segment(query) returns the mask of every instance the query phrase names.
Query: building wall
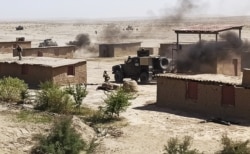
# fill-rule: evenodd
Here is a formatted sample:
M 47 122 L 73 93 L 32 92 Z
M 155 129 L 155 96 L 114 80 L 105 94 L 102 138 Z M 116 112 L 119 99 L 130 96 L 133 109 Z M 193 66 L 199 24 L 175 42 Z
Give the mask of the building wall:
M 158 54 L 159 52 L 159 48 L 155 47 L 142 47 L 143 49 L 148 50 L 149 50 L 150 55 L 160 55 Z M 137 48 L 137 50 L 138 50 L 138 49 Z
M 241 59 L 241 70 L 243 70 L 245 68 L 250 68 L 250 60 L 249 62 L 250 56 L 250 52 L 242 52 Z
M 75 50 L 75 46 L 62 46 L 58 47 L 49 47 L 33 48 L 24 48 L 23 51 L 22 56 L 26 56 L 39 57 L 47 57 L 64 58 L 73 58 L 73 55 Z M 13 51 L 13 56 L 17 56 L 17 55 L 16 51 Z
M 242 87 L 236 87 L 235 90 L 235 97 L 236 107 L 236 111 L 237 113 L 241 113 L 241 116 L 244 117 L 249 117 L 250 119 L 250 111 L 249 113 L 250 107 L 250 96 L 249 98 L 250 94 L 250 89 L 249 89 Z
M 86 62 L 80 62 L 82 63 L 75 64 L 75 75 L 73 76 L 68 76 L 67 74 L 67 70 L 68 66 L 64 66 L 55 68 L 42 66 L 38 65 L 28 65 L 24 66 L 28 69 L 26 69 L 27 73 L 26 74 L 22 74 L 22 69 L 23 65 L 3 63 L 0 63 L 0 77 L 9 76 L 13 77 L 17 77 L 23 80 L 32 87 L 36 87 L 42 82 L 48 81 L 52 81 L 59 84 L 60 85 L 66 85 L 69 83 L 75 84 L 78 83 L 86 83 L 87 81 L 87 77 Z
M 133 55 L 137 55 L 137 50 L 141 47 L 141 43 L 129 43 L 127 44 L 116 44 L 114 47 L 114 55 L 115 57 L 119 57 Z
M 114 49 L 113 45 L 103 44 L 104 45 L 99 45 L 99 57 L 114 57 Z
M 229 56 L 222 60 L 219 60 L 218 58 L 217 67 L 217 74 L 222 74 L 226 75 L 237 76 L 241 75 L 242 70 L 242 66 L 241 55 L 231 54 Z M 248 64 L 246 63 L 245 67 L 250 67 L 250 65 L 246 65 Z
M 141 47 L 141 43 L 126 43 L 122 44 L 105 44 L 99 45 L 99 57 L 119 57 L 133 55 L 137 55 L 137 50 Z
M 175 79 L 171 79 L 164 77 L 157 77 L 157 101 L 156 105 L 162 107 L 166 107 L 174 109 L 181 110 L 186 112 L 199 113 L 207 116 L 214 117 L 218 117 L 228 119 L 234 119 L 239 118 L 250 119 L 250 89 L 242 87 L 234 87 L 235 91 L 235 105 L 228 105 L 222 104 L 222 87 L 227 85 L 217 85 L 200 82 L 198 82 L 198 96 L 197 100 L 186 99 L 186 82 L 189 81 Z
M 159 55 L 169 57 L 167 58 L 172 58 L 172 56 L 176 57 L 176 51 L 172 50 L 172 49 L 176 47 L 176 45 L 172 43 L 168 43 L 170 44 L 160 44 L 159 53 Z
M 248 60 L 250 56 L 250 52 L 243 52 L 242 55 L 233 54 L 238 52 L 236 50 L 236 52 L 229 48 L 227 52 L 227 53 L 231 53 L 226 57 L 223 57 L 223 59 L 216 59 L 218 60 L 213 63 L 215 64 L 210 63 L 209 65 L 203 64 L 197 64 L 199 72 L 192 72 L 195 73 L 208 73 L 221 74 L 228 75 L 237 76 L 241 75 L 242 69 L 245 68 L 250 68 L 250 64 L 249 60 Z M 177 53 L 176 50 L 171 51 L 173 50 L 171 49 L 176 49 L 176 45 L 172 43 L 167 43 L 165 44 L 160 44 L 159 53 L 159 55 L 164 56 L 175 59 L 178 57 L 178 53 L 184 52 L 190 48 L 192 44 L 180 44 L 181 46 L 181 48 Z M 180 70 L 178 71 L 182 72 L 184 71 Z M 222 51 L 217 51 L 220 52 Z
M 18 44 L 23 48 L 31 48 L 31 41 L 15 41 L 11 42 L 0 42 L 0 53 L 7 53 L 5 54 L 10 53 L 14 52 L 13 51 L 14 46 L 17 44 Z
M 159 53 L 159 55 L 164 56 L 168 57 L 166 58 L 170 58 L 177 59 L 175 58 L 179 55 L 177 55 L 177 51 L 172 49 L 176 49 L 177 48 L 175 43 L 163 43 L 165 44 L 160 44 Z M 181 49 L 180 47 L 179 52 L 187 50 L 191 45 L 194 45 L 192 44 L 180 44 Z
M 27 69 L 27 74 L 22 74 L 22 67 L 24 66 L 16 64 L 0 63 L 0 77 L 8 76 L 15 77 L 19 78 L 25 81 L 30 86 L 36 86 L 40 84 L 40 82 L 43 82 L 48 80 L 52 80 L 52 69 L 51 67 L 47 67 L 36 65 L 26 65 L 28 70 Z
M 68 66 L 64 66 L 56 68 L 53 69 L 53 82 L 54 82 L 60 85 L 68 85 L 69 83 L 72 84 L 87 83 L 87 69 L 86 62 L 82 62 L 74 65 L 75 71 L 75 75 L 67 75 Z
M 185 94 L 186 84 L 184 81 L 180 81 L 176 80 L 166 79 L 162 77 L 157 77 L 157 105 L 166 107 L 170 107 L 177 108 L 182 107 L 182 102 L 186 101 L 185 100 Z

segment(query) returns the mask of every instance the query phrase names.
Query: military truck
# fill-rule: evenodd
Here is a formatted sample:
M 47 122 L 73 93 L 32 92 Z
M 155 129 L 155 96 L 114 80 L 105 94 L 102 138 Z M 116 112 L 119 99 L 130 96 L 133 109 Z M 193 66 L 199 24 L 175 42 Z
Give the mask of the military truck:
M 52 46 L 58 46 L 58 44 L 54 41 L 51 40 L 53 39 L 45 39 L 43 42 L 39 43 L 39 47 L 43 47 Z
M 151 56 L 149 50 L 141 49 L 140 48 L 137 52 L 137 56 L 133 57 L 129 56 L 127 60 L 122 64 L 116 65 L 112 67 L 112 74 L 114 74 L 115 83 L 116 82 L 122 82 L 124 78 L 130 78 L 137 81 L 140 80 L 141 83 L 146 83 L 150 81 L 155 78 L 156 74 L 168 72 L 170 72 L 172 69 L 170 64 L 172 64 L 171 59 L 167 59 L 166 57 L 158 56 Z

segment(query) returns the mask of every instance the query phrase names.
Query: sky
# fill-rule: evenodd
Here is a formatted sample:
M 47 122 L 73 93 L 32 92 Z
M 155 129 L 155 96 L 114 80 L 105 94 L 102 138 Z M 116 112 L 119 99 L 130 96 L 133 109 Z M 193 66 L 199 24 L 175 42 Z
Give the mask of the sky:
M 60 19 L 98 19 L 121 18 L 148 18 L 153 17 L 158 18 L 166 16 L 173 16 L 182 12 L 182 15 L 189 16 L 243 16 L 250 15 L 250 0 L 0 0 L 0 20 L 19 20 Z M 187 5 L 188 9 L 182 8 Z M 188 5 L 183 4 L 188 2 Z

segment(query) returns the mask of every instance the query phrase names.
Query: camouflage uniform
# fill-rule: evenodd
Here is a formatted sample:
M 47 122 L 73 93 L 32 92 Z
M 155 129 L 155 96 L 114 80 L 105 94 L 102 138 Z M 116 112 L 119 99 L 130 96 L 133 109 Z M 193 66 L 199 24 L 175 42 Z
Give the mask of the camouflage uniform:
M 109 74 L 108 76 L 107 71 L 104 71 L 103 76 L 105 82 L 108 82 L 110 79 Z

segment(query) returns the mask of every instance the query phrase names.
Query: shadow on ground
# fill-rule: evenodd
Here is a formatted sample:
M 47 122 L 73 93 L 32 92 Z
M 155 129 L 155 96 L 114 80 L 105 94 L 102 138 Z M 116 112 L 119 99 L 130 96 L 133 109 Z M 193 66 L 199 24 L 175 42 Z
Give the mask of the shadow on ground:
M 149 102 L 142 106 L 141 106 L 133 108 L 133 109 L 142 110 L 154 111 L 158 112 L 162 112 L 170 114 L 172 114 L 185 117 L 196 118 L 200 119 L 199 123 L 203 123 L 212 122 L 224 125 L 228 125 L 228 126 L 232 125 L 249 126 L 250 126 L 250 120 L 238 119 L 224 119 L 220 117 L 214 117 L 211 115 L 206 115 L 199 113 L 187 112 L 174 109 L 170 108 L 168 108 L 158 107 L 155 102 Z

